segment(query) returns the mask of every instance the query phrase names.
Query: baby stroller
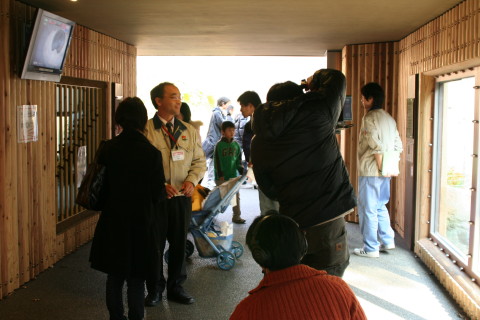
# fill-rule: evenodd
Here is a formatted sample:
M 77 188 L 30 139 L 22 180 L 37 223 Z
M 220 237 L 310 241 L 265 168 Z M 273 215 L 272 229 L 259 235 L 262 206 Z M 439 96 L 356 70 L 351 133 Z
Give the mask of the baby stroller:
M 239 191 L 240 187 L 247 178 L 246 174 L 236 178 L 232 179 L 213 189 L 208 195 L 204 202 L 202 210 L 192 212 L 192 219 L 189 227 L 189 231 L 192 235 L 195 242 L 195 246 L 191 241 L 187 239 L 186 250 L 186 257 L 190 257 L 193 253 L 196 246 L 199 255 L 203 258 L 207 258 L 216 257 L 218 267 L 223 270 L 229 270 L 233 268 L 237 259 L 243 255 L 244 249 L 242 244 L 233 240 L 233 231 L 226 234 L 221 232 L 220 227 L 216 225 L 214 220 L 217 215 L 225 212 L 235 194 Z M 229 189 L 222 197 L 221 187 Z M 165 260 L 168 261 L 168 249 L 165 253 Z

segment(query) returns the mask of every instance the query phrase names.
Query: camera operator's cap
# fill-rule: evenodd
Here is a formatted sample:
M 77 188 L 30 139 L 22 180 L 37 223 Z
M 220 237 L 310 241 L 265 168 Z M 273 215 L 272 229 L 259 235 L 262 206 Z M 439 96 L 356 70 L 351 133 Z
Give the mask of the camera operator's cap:
M 228 99 L 230 98 L 224 97 L 222 97 L 218 99 L 217 102 L 217 106 L 220 106 L 232 100 Z

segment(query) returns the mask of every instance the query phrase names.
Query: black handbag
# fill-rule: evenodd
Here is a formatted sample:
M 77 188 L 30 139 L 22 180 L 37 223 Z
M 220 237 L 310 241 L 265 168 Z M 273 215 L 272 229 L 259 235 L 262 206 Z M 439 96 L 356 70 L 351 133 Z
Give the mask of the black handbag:
M 89 210 L 100 211 L 102 210 L 105 202 L 106 182 L 106 166 L 98 162 L 99 155 L 105 144 L 105 140 L 102 140 L 96 152 L 93 162 L 88 167 L 85 175 L 83 178 L 76 197 L 76 203 Z

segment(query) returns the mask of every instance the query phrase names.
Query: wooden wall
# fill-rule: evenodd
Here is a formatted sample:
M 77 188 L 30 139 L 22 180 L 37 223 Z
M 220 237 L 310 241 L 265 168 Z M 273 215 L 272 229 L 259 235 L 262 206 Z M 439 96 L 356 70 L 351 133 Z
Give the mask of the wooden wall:
M 428 236 L 429 227 L 428 223 L 430 210 L 431 178 L 433 131 L 434 86 L 435 80 L 433 76 L 454 72 L 459 72 L 468 68 L 480 65 L 480 0 L 466 0 L 436 19 L 425 25 L 399 42 L 400 69 L 399 76 L 400 87 L 398 101 L 406 101 L 408 86 L 405 79 L 414 74 L 420 74 L 419 111 L 419 140 L 423 141 L 418 150 L 419 158 L 417 164 L 419 168 L 417 177 L 419 184 L 417 210 L 420 218 L 417 222 L 417 238 Z
M 347 78 L 347 94 L 352 94 L 355 127 L 342 133 L 342 144 L 345 159 L 353 184 L 357 185 L 356 143 L 349 143 L 358 141 L 358 131 L 363 112 L 360 101 L 360 87 L 367 82 L 374 81 L 380 83 L 386 90 L 386 103 L 385 108 L 396 119 L 401 137 L 404 144 L 404 152 L 401 158 L 401 169 L 405 167 L 405 151 L 407 116 L 407 99 L 415 96 L 415 86 L 417 86 L 418 111 L 415 115 L 418 120 L 416 175 L 415 232 L 415 252 L 439 279 L 454 299 L 458 302 L 471 318 L 480 319 L 480 302 L 478 298 L 480 291 L 478 284 L 473 283 L 466 274 L 449 260 L 429 239 L 432 178 L 432 155 L 435 91 L 435 75 L 457 72 L 480 65 L 480 0 L 466 0 L 439 17 L 433 20 L 398 42 L 351 45 L 344 47 L 342 54 L 342 70 Z M 404 211 L 406 181 L 405 172 L 393 180 L 390 207 L 396 230 L 403 236 L 405 228 Z M 356 216 L 351 214 L 349 220 L 358 221 Z M 418 83 L 415 84 L 415 74 L 419 74 Z
M 27 80 L 21 80 L 18 76 L 23 57 L 22 47 L 25 22 L 34 19 L 36 9 L 12 0 L 0 0 L 0 195 L 0 298 L 5 296 L 52 265 L 66 254 L 91 239 L 97 218 L 95 215 L 77 223 L 71 228 L 57 235 L 56 211 L 55 174 L 56 137 L 55 132 L 55 84 L 51 82 Z M 125 96 L 135 95 L 136 91 L 136 48 L 77 24 L 64 71 L 65 76 L 108 82 L 108 89 L 112 82 L 122 83 Z M 38 105 L 38 142 L 17 143 L 17 128 L 16 107 L 25 104 Z M 105 94 L 110 95 L 109 88 Z
M 473 320 L 480 318 L 480 310 L 478 297 L 480 293 L 479 285 L 472 282 L 468 276 L 455 265 L 428 239 L 429 235 L 432 186 L 432 156 L 435 90 L 435 76 L 452 72 L 460 72 L 471 67 L 480 66 L 480 0 L 466 0 L 439 17 L 420 28 L 416 31 L 398 42 L 398 51 L 399 61 L 397 99 L 398 109 L 403 110 L 412 90 L 412 84 L 409 80 L 413 75 L 418 74 L 418 117 L 417 172 L 416 176 L 417 184 L 416 196 L 415 243 L 415 252 L 432 271 L 454 298 Z
M 409 88 L 406 79 L 414 74 L 419 74 L 419 104 L 418 117 L 419 121 L 418 140 L 422 142 L 417 147 L 418 156 L 417 163 L 417 192 L 415 233 L 415 252 L 420 257 L 472 319 L 480 319 L 480 302 L 478 298 L 480 291 L 478 284 L 473 283 L 469 277 L 429 240 L 431 200 L 432 188 L 432 155 L 435 93 L 435 76 L 465 70 L 472 67 L 480 66 L 480 0 L 466 0 L 436 19 L 425 25 L 399 42 L 399 56 L 400 60 L 399 81 L 400 86 L 398 98 L 399 102 L 406 100 Z
M 402 65 L 402 70 L 406 67 L 405 73 L 412 74 L 428 73 L 436 70 L 440 73 L 444 73 L 479 64 L 480 52 L 480 1 L 476 0 L 465 0 L 457 6 L 419 29 L 400 41 L 400 54 L 408 59 Z

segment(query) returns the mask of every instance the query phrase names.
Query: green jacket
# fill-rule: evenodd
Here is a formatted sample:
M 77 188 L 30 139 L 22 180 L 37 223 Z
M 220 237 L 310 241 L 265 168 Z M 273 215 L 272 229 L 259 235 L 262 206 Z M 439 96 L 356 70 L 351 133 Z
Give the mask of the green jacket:
M 215 180 L 218 180 L 223 177 L 225 181 L 238 176 L 238 175 L 243 173 L 243 167 L 241 161 L 241 147 L 235 140 L 228 141 L 225 137 L 221 137 L 223 138 L 216 144 L 214 154 L 214 164 Z

